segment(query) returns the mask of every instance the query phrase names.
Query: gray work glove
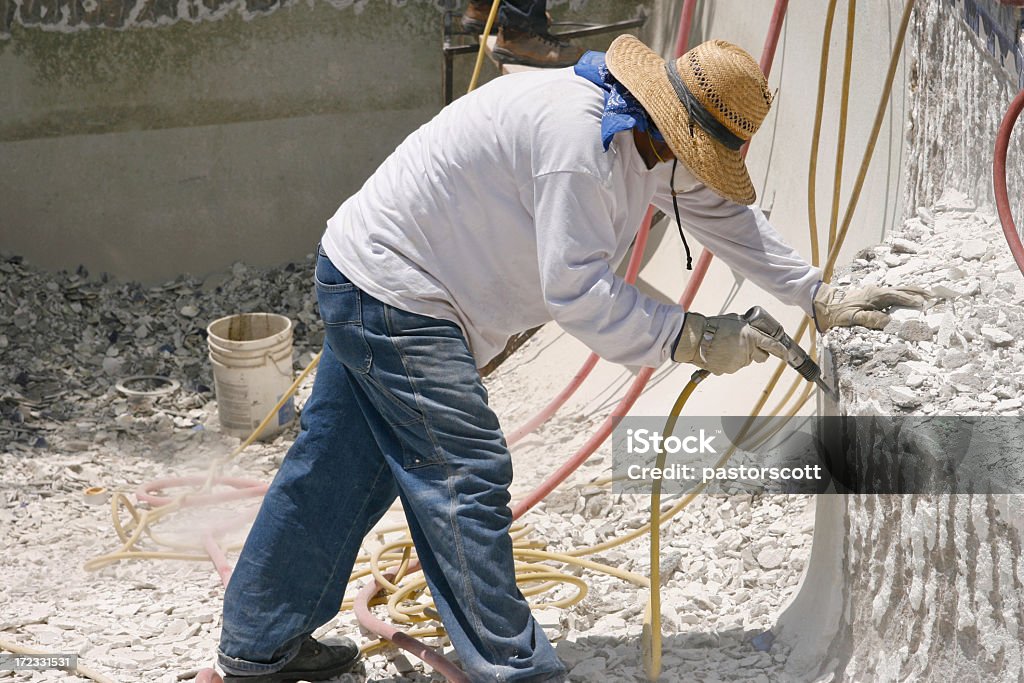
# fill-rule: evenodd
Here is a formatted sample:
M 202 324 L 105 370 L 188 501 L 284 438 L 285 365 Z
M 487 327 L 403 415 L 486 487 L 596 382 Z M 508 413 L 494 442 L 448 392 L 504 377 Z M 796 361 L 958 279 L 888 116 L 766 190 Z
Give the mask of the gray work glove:
M 883 287 L 871 286 L 841 290 L 831 288 L 827 283 L 821 283 L 813 298 L 814 321 L 818 331 L 823 333 L 832 327 L 846 327 L 859 325 L 873 329 L 884 329 L 891 318 L 883 310 L 893 306 L 921 308 L 934 296 L 929 292 L 919 287 Z
M 732 373 L 744 367 L 753 361 L 764 362 L 770 353 L 784 359 L 786 350 L 779 342 L 750 326 L 741 316 L 734 314 L 707 317 L 687 311 L 682 330 L 672 354 L 673 360 L 683 363 L 691 363 L 716 375 Z

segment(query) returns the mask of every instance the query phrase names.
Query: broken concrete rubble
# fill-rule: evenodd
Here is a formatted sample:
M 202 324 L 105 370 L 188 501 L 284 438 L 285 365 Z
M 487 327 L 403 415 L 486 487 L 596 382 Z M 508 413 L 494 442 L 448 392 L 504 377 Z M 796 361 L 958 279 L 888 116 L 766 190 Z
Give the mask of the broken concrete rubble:
M 824 339 L 840 384 L 840 400 L 829 412 L 856 417 L 874 427 L 877 441 L 859 441 L 845 454 L 856 484 L 890 481 L 902 495 L 862 494 L 819 498 L 812 559 L 800 593 L 779 619 L 779 639 L 793 646 L 786 673 L 798 680 L 951 680 L 965 676 L 986 680 L 1017 680 L 1024 676 L 1024 650 L 1021 645 L 1019 588 L 1024 577 L 1024 523 L 1019 494 L 1024 488 L 1019 415 L 1024 404 L 1024 276 L 1013 261 L 994 216 L 959 193 L 949 192 L 932 209 L 919 209 L 897 238 L 911 240 L 922 248 L 903 263 L 898 279 L 884 259 L 861 259 L 846 275 L 851 284 L 886 282 L 931 287 L 940 297 L 928 311 L 895 312 L 897 322 L 882 331 L 834 330 Z M 880 458 L 878 445 L 898 442 L 900 458 Z M 904 346 L 900 362 L 880 352 L 896 345 Z M 904 335 L 902 326 L 917 321 L 921 335 Z M 935 339 L 923 334 L 924 327 L 934 328 L 938 327 Z M 875 350 L 866 359 L 865 345 Z

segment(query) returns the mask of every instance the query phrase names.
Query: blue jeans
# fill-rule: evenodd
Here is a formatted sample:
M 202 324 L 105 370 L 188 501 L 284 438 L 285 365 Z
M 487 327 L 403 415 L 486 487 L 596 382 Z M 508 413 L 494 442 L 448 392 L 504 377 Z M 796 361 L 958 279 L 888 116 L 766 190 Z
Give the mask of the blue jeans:
M 462 333 L 454 323 L 404 312 L 378 301 L 357 288 L 320 252 L 316 266 L 316 291 L 326 330 L 325 347 L 310 398 L 302 411 L 301 430 L 266 495 L 225 593 L 219 663 L 225 671 L 239 676 L 280 670 L 296 653 L 302 640 L 336 614 L 363 538 L 399 495 L 432 597 L 464 670 L 473 681 L 545 682 L 565 680 L 565 670 L 516 585 L 509 528 L 512 520 L 508 489 L 512 476 L 510 453 Z

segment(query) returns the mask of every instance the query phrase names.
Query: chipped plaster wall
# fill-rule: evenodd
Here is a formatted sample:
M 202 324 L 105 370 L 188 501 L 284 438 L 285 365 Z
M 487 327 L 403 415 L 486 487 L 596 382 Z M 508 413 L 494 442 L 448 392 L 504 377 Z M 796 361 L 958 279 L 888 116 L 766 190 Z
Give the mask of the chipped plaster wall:
M 976 199 L 982 205 L 992 205 L 992 158 L 997 130 L 1009 104 L 1024 82 L 1024 63 L 1020 31 L 1024 11 L 992 0 L 920 0 L 912 17 L 908 37 L 909 78 L 908 95 L 910 102 L 907 134 L 906 205 L 911 208 L 934 203 L 946 188 L 955 188 Z M 1008 152 L 1009 197 L 1024 197 L 1024 134 L 1016 133 Z M 1015 213 L 1020 216 L 1024 202 L 1015 198 Z
M 916 283 L 930 288 L 942 297 L 928 311 L 898 310 L 884 331 L 840 329 L 826 335 L 827 363 L 841 390 L 838 404 L 820 403 L 820 413 L 858 416 L 873 427 L 871 438 L 850 442 L 845 453 L 852 483 L 899 482 L 902 494 L 837 494 L 818 497 L 814 540 L 809 567 L 800 592 L 778 621 L 777 633 L 793 650 L 786 669 L 802 680 L 831 675 L 846 681 L 1024 680 L 1024 552 L 1024 496 L 1020 419 L 1024 395 L 1024 309 L 1024 279 L 1005 246 L 994 216 L 958 193 L 948 191 L 938 203 L 905 222 L 903 228 L 885 244 L 863 252 L 837 280 L 852 285 Z M 899 457 L 885 458 L 883 444 Z
M 1024 387 L 1020 331 L 1024 278 L 1009 258 L 994 215 L 974 212 L 973 201 L 938 201 L 949 188 L 968 194 L 984 207 L 992 206 L 991 162 L 996 130 L 1023 77 L 1020 38 L 1021 11 L 990 0 L 923 0 L 913 14 L 908 38 L 907 115 L 904 193 L 911 234 L 899 235 L 946 260 L 926 268 L 890 243 L 862 253 L 846 282 L 940 286 L 953 298 L 943 313 L 931 312 L 912 324 L 931 333 L 919 343 L 908 333 L 833 333 L 826 342 L 825 366 L 833 366 L 842 385 L 839 406 L 819 403 L 821 413 L 886 416 L 903 413 L 920 415 L 1019 414 Z M 792 650 L 786 669 L 798 680 L 1024 681 L 1021 590 L 1024 585 L 1024 507 L 1020 495 L 827 495 L 817 497 L 814 547 L 799 591 L 780 617 L 775 632 Z M 1024 186 L 1024 156 L 1018 132 L 1009 150 L 1009 190 L 1019 217 Z M 959 211 L 956 222 L 934 230 L 937 214 Z M 1019 442 L 1007 442 L 1007 448 L 1020 454 Z M 958 340 L 964 348 L 944 347 Z

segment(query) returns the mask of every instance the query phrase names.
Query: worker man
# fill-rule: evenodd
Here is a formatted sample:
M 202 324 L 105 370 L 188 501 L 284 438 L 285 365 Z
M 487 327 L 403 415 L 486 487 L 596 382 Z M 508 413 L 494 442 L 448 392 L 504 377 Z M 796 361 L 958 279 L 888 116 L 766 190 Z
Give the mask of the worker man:
M 492 29 L 497 30 L 498 34 L 492 54 L 499 62 L 525 65 L 543 68 L 563 67 L 575 64 L 583 53 L 583 49 L 570 41 L 559 38 L 550 32 L 550 19 L 547 13 L 547 0 L 501 0 L 496 21 Z M 492 0 L 469 0 L 461 19 L 465 31 L 478 34 L 483 32 L 492 7 Z
M 675 199 L 690 231 L 729 265 L 786 303 L 802 306 L 822 331 L 839 324 L 885 324 L 879 307 L 914 295 L 894 290 L 836 292 L 820 282 L 821 274 L 784 243 L 753 202 L 756 196 L 739 150 L 768 114 L 771 98 L 764 76 L 747 53 L 723 41 L 707 42 L 668 63 L 633 36 L 619 36 L 605 55 L 590 52 L 575 68 L 507 75 L 456 101 L 407 138 L 328 222 L 316 264 L 316 289 L 327 336 L 313 391 L 302 412 L 302 428 L 262 504 L 226 591 L 219 659 L 229 681 L 321 680 L 351 669 L 359 653 L 354 644 L 322 645 L 309 635 L 336 614 L 363 538 L 399 496 L 433 601 L 465 672 L 472 682 L 540 683 L 566 680 L 564 668 L 517 587 L 509 529 L 512 462 L 501 429 L 477 370 L 501 350 L 510 335 L 552 320 L 611 362 L 655 367 L 670 359 L 722 375 L 783 350 L 736 315 L 706 316 L 649 298 L 615 274 L 650 203 L 672 213 Z

